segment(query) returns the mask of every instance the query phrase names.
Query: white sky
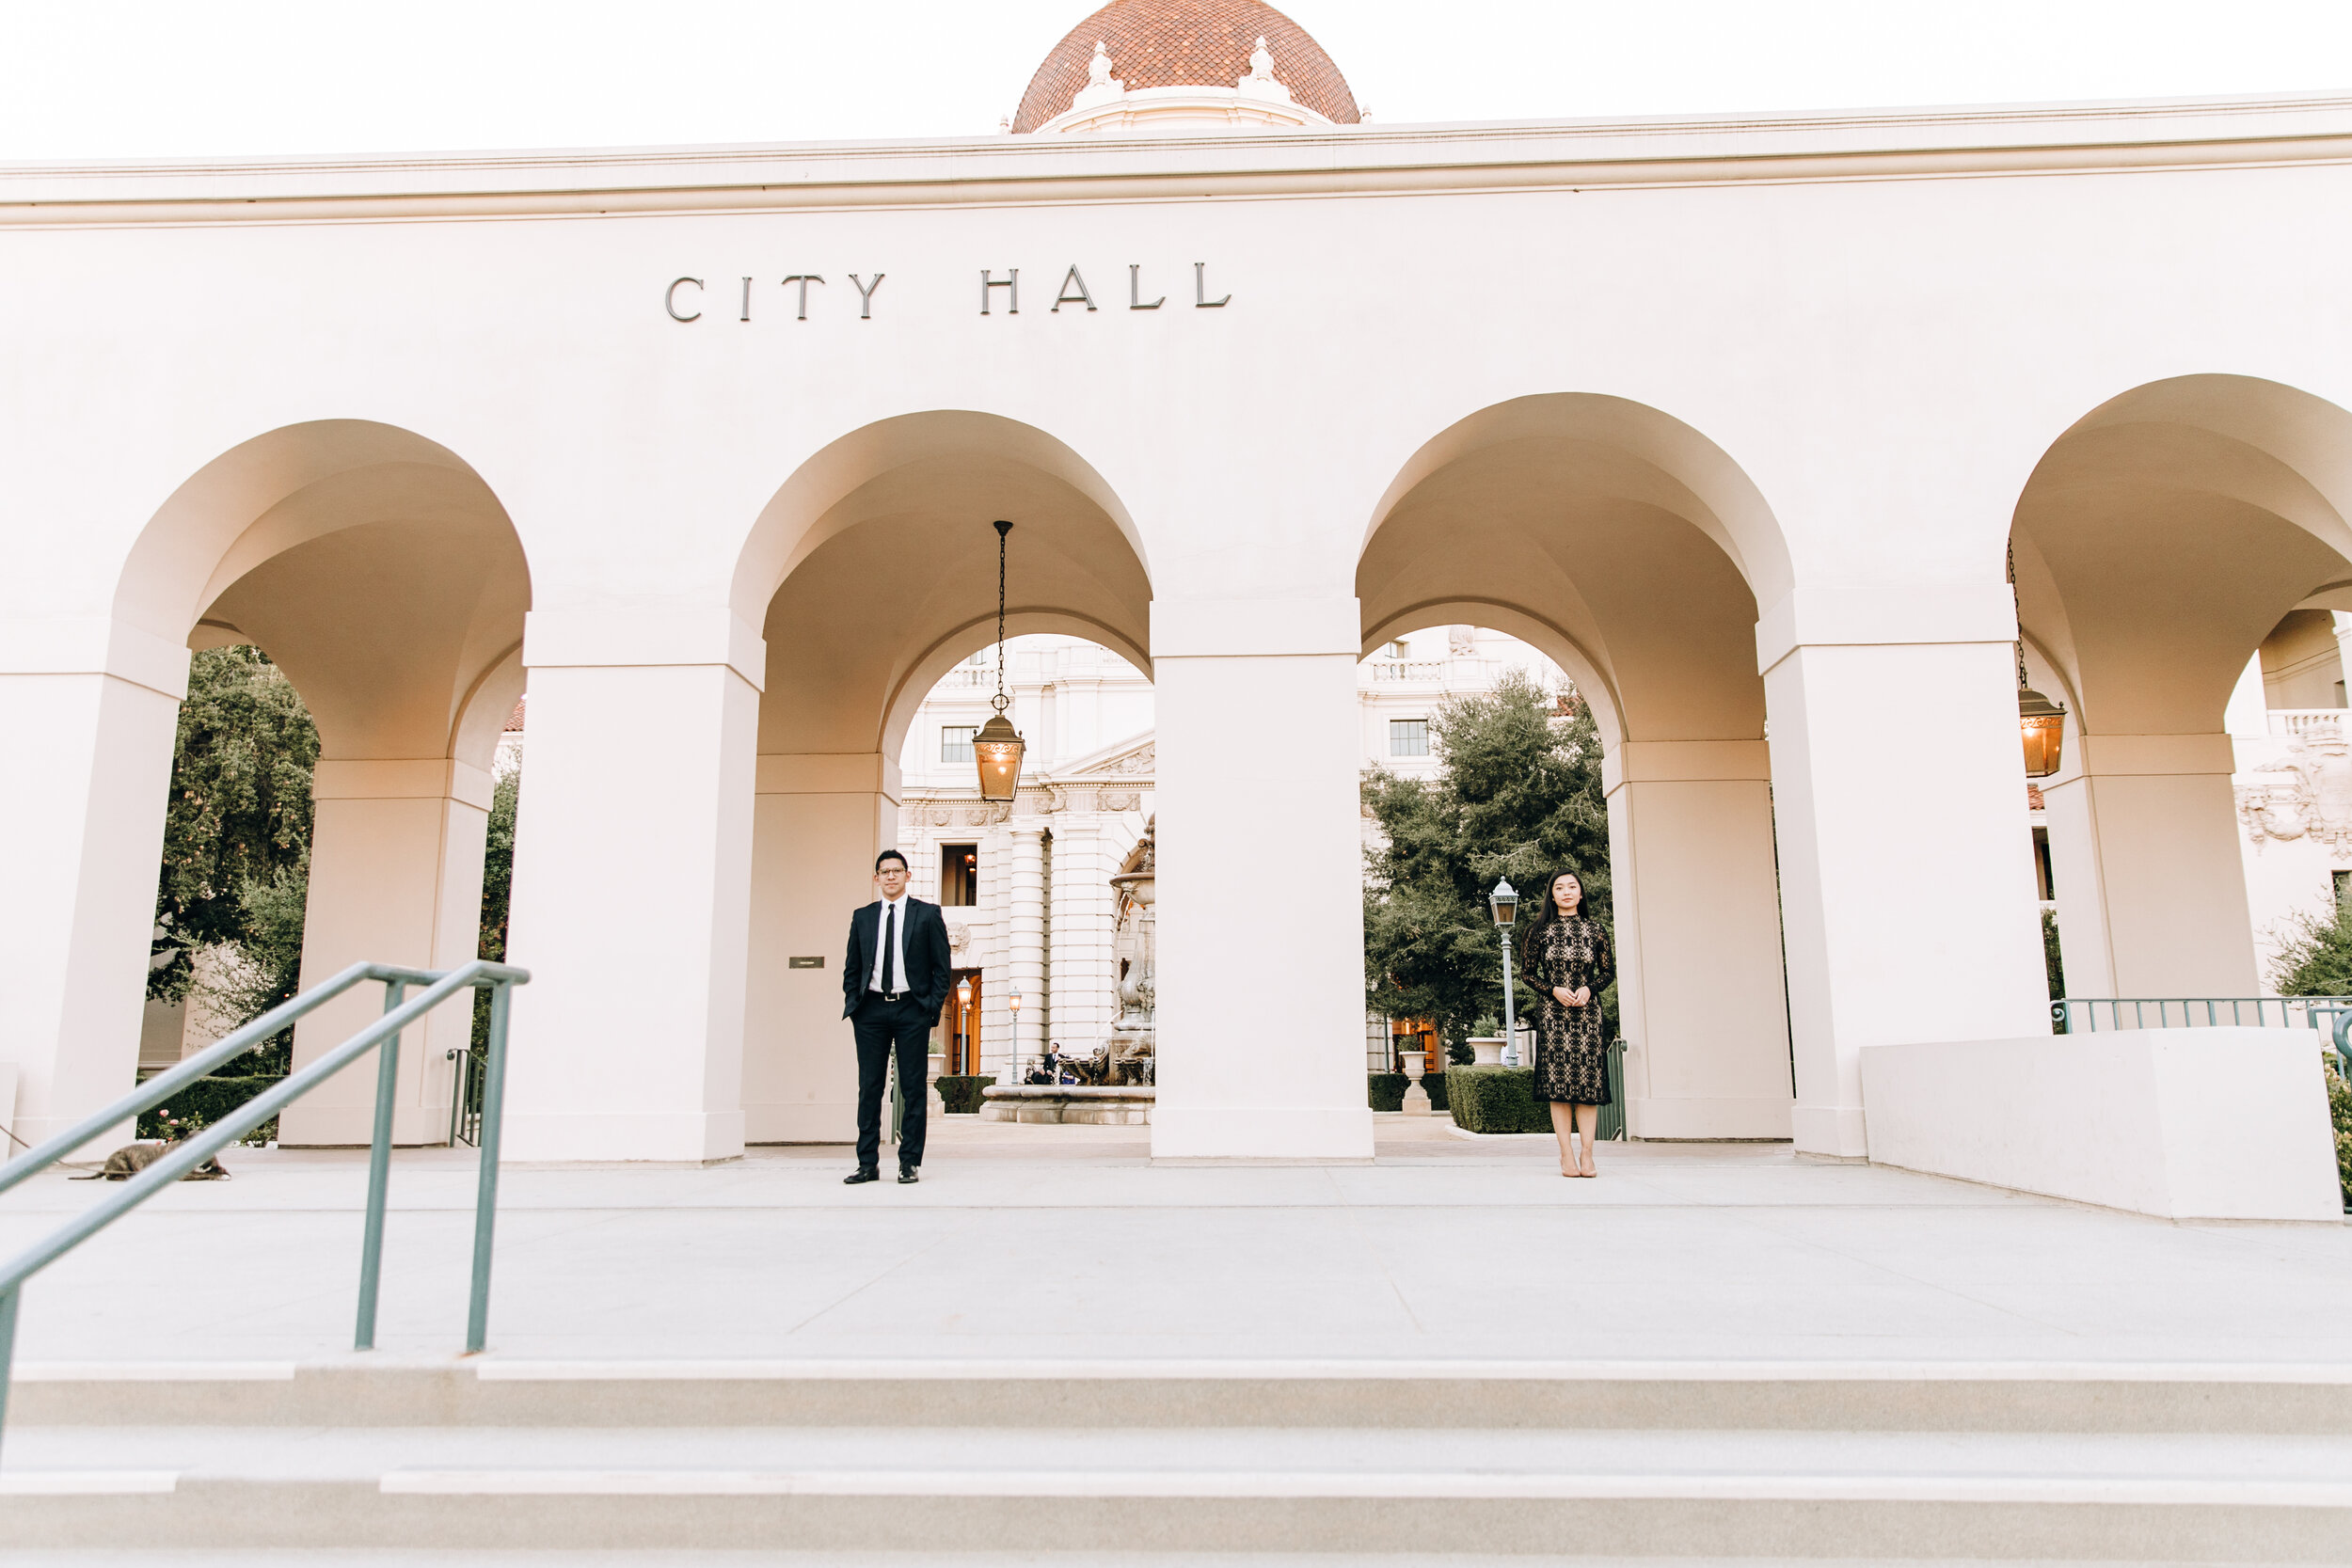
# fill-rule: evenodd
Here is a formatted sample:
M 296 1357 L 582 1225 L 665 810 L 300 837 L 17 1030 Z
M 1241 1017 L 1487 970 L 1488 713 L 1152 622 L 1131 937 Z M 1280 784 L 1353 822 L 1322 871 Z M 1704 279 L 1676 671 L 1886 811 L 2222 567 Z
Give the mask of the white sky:
M 685 144 L 987 134 L 1009 113 L 1047 50 L 1092 8 L 1085 0 L 708 0 L 660 5 L 603 0 L 0 0 L 0 47 L 10 52 L 0 89 L 0 160 Z M 1285 8 L 1327 47 L 1379 122 L 2019 102 L 2352 88 L 2352 0 L 1295 0 Z

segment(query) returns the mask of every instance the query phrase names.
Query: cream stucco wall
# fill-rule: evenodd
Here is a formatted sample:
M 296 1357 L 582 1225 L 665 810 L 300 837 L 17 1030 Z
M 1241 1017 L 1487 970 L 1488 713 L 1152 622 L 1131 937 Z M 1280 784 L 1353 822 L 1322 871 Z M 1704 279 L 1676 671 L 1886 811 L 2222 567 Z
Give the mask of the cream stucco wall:
M 2090 793 L 2114 793 L 2067 850 L 2113 911 L 2159 842 L 2193 841 L 2195 875 L 2230 881 L 2227 767 L 2208 770 L 2227 696 L 2269 626 L 2346 581 L 2352 359 L 2334 262 L 2352 236 L 2352 103 L 2308 100 L 2092 109 L 911 144 L 468 159 L 0 170 L 9 572 L 0 575 L 0 820 L 41 827 L 9 849 L 18 885 L 0 937 L 36 978 L 0 1000 L 24 1127 L 50 1131 L 130 1081 L 173 707 L 196 623 L 263 571 L 314 542 L 377 528 L 336 581 L 410 625 L 470 583 L 479 612 L 434 623 L 434 657 L 396 670 L 345 652 L 316 682 L 356 715 L 401 707 L 399 736 L 353 722 L 354 761 L 459 762 L 516 641 L 532 694 L 532 784 L 516 872 L 512 956 L 535 973 L 517 1006 L 509 1149 L 519 1158 L 724 1159 L 742 1146 L 745 1039 L 821 1009 L 766 991 L 759 922 L 856 901 L 848 823 L 883 822 L 887 781 L 841 816 L 758 808 L 762 771 L 897 754 L 914 693 L 993 635 L 993 516 L 1019 516 L 1012 603 L 1033 629 L 1079 631 L 1151 670 L 1159 699 L 1164 1155 L 1366 1156 L 1357 918 L 1343 897 L 1309 922 L 1271 889 L 1356 884 L 1357 659 L 1405 620 L 1476 621 L 1534 641 L 1594 696 L 1608 745 L 1768 746 L 1771 803 L 1713 812 L 1761 955 L 1761 867 L 1777 857 L 1801 1148 L 1862 1153 L 1859 1053 L 1867 1045 L 2028 1035 L 2044 1017 L 2013 729 L 2006 550 L 2014 525 L 2026 633 L 2083 722 Z M 1014 267 L 1023 295 L 981 313 L 980 272 Z M 1703 978 L 1645 950 L 1645 984 L 1679 993 Z M 1104 309 L 1049 308 L 1073 263 Z M 823 274 L 800 321 L 785 275 Z

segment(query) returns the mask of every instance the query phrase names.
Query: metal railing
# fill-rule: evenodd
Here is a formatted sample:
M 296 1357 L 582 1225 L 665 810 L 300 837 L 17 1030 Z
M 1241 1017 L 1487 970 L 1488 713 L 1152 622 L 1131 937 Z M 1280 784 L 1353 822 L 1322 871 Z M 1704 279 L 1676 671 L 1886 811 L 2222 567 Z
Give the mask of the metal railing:
M 483 1066 L 483 1099 L 478 1128 L 480 1160 L 466 1353 L 477 1354 L 485 1347 L 508 1017 L 513 987 L 529 981 L 526 970 L 480 959 L 446 972 L 360 962 L 266 1013 L 0 1169 L 0 1193 L 5 1193 L 110 1130 L 162 1103 L 220 1065 L 283 1031 L 297 1020 L 358 984 L 376 980 L 386 986 L 384 1013 L 377 1021 L 200 1132 L 172 1146 L 120 1188 L 0 1267 L 0 1427 L 4 1427 L 15 1328 L 24 1285 L 31 1276 L 280 1113 L 288 1105 L 380 1045 L 354 1349 L 373 1350 L 374 1343 L 400 1034 L 446 1000 L 483 988 L 489 989 L 488 1052 Z
M 445 1054 L 453 1064 L 453 1074 L 449 1141 L 451 1147 L 480 1147 L 485 1081 L 485 1060 L 469 1046 L 453 1048 Z
M 2090 1033 L 2103 1030 L 2213 1027 L 2322 1027 L 2311 1015 L 2315 1008 L 2323 1014 L 2352 1006 L 2352 996 L 2273 997 L 2228 998 L 2064 998 L 2049 1003 L 2053 1031 L 2059 1034 Z
M 2054 1033 L 2062 1035 L 2127 1029 L 2231 1027 L 2307 1027 L 2323 1034 L 2338 1059 L 2340 1069 L 2352 1070 L 2352 995 L 2237 998 L 2063 998 L 2049 1004 Z

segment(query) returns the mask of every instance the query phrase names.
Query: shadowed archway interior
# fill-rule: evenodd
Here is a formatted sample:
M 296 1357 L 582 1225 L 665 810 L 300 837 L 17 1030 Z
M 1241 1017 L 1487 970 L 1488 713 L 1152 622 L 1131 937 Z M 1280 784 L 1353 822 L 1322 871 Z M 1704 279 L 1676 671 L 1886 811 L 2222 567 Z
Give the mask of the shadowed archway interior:
M 1416 452 L 1386 497 L 1357 569 L 1366 646 L 1416 626 L 1456 621 L 1489 626 L 1529 641 L 1566 671 L 1591 704 L 1605 749 L 1629 1129 L 1638 1137 L 1789 1135 L 1790 1069 L 1761 681 L 1756 663 L 1756 578 L 1771 592 L 1786 578 L 1786 552 L 1763 499 L 1719 448 L 1664 413 L 1616 398 L 1560 393 L 1495 405 L 1460 421 Z

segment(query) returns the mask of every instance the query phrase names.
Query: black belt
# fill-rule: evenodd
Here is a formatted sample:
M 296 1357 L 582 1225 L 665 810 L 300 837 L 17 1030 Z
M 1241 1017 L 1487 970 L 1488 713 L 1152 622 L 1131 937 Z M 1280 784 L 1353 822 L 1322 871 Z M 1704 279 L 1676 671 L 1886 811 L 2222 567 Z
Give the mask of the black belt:
M 910 991 L 904 990 L 885 992 L 870 988 L 866 993 L 868 997 L 877 997 L 887 1002 L 898 1002 L 912 994 Z

